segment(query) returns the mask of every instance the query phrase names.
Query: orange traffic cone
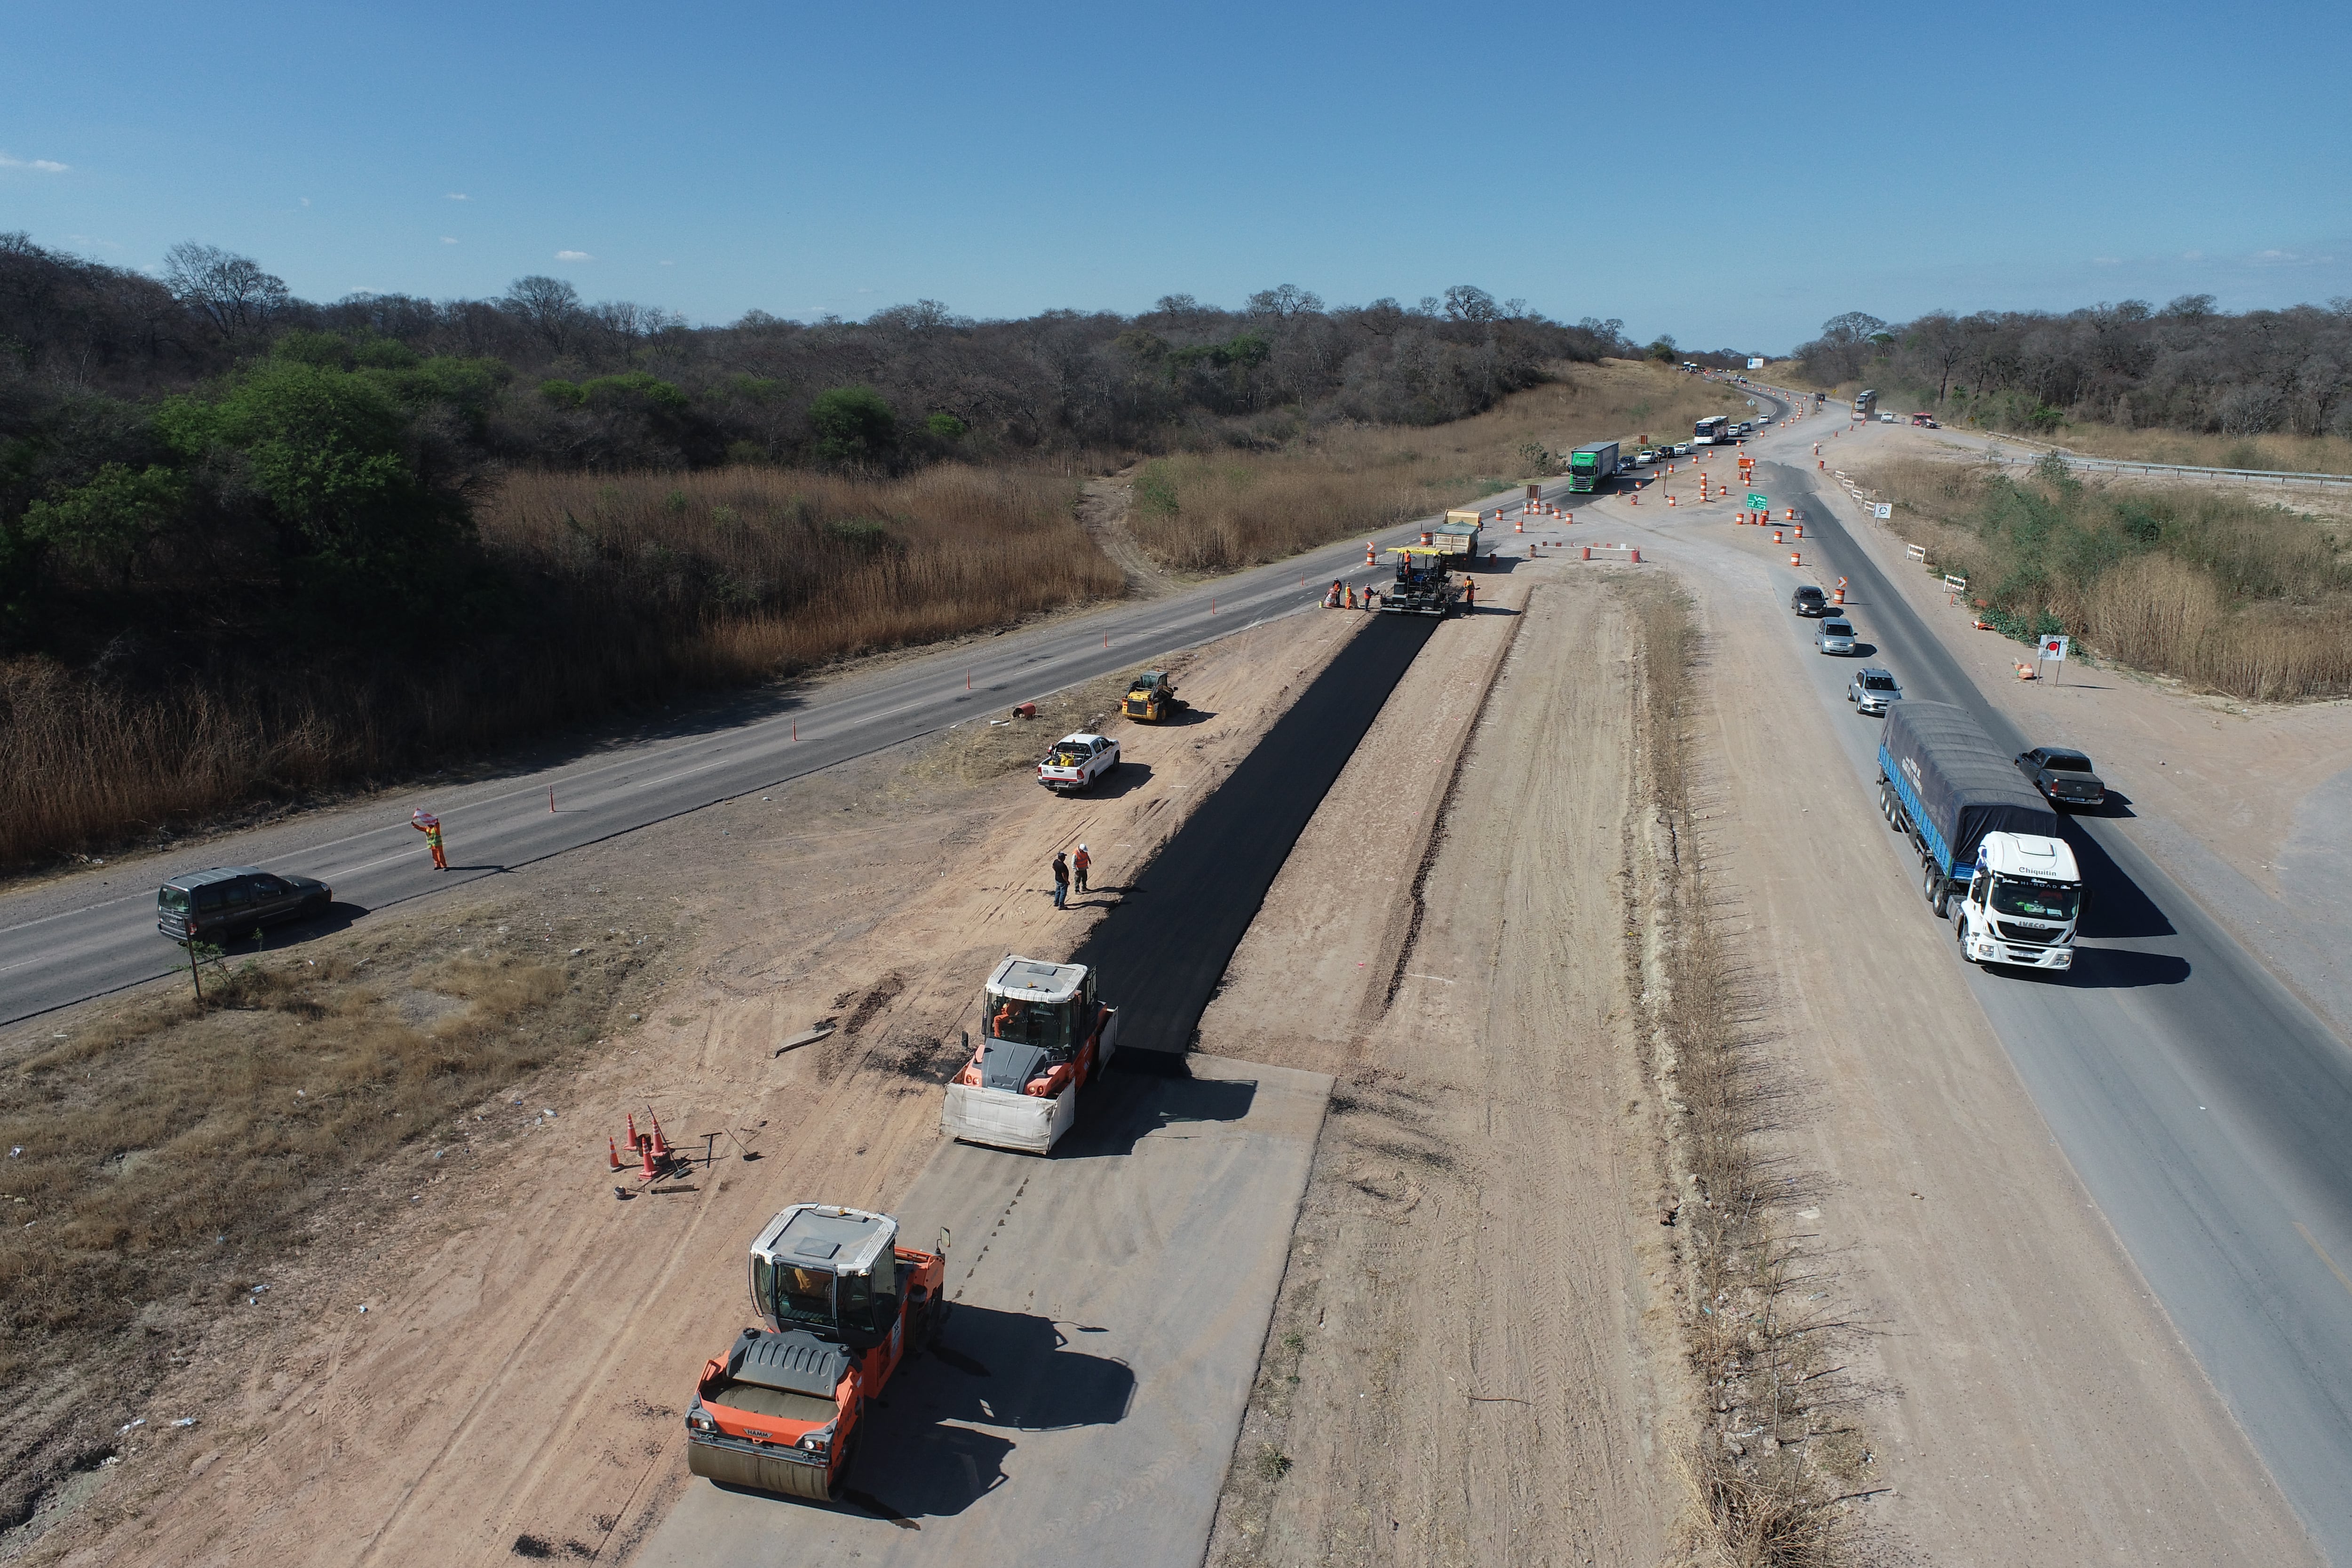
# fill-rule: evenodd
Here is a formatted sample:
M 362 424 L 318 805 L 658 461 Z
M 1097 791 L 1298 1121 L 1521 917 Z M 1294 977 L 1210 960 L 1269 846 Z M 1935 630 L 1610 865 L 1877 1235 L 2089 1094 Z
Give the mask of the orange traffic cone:
M 616 1143 L 608 1135 L 608 1151 L 611 1169 L 616 1172 L 625 1168 L 618 1156 Z

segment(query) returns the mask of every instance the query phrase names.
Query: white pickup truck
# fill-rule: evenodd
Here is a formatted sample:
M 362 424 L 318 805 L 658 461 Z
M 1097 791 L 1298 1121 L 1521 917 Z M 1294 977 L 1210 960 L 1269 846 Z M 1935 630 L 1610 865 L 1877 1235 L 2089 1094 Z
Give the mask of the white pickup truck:
M 1056 742 L 1037 766 L 1037 780 L 1042 785 L 1056 792 L 1081 791 L 1118 768 L 1121 757 L 1118 741 L 1096 734 L 1072 733 Z

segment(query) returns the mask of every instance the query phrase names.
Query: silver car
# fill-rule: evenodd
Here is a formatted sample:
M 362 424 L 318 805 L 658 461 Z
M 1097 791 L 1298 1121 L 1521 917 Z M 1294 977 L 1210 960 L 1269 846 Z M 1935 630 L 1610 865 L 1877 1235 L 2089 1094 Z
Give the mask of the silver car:
M 1866 667 L 1856 673 L 1847 690 L 1848 700 L 1856 706 L 1858 712 L 1868 715 L 1885 715 L 1892 702 L 1901 699 L 1903 693 L 1891 671 L 1879 667 Z
M 1817 648 L 1823 655 L 1851 655 L 1855 652 L 1856 634 L 1852 623 L 1840 617 L 1822 620 L 1818 626 L 1815 638 Z

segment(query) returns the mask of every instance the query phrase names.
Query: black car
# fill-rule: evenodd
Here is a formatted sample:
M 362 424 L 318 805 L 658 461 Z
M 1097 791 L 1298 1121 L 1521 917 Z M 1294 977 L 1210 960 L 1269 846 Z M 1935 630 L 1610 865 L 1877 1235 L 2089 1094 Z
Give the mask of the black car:
M 1790 608 L 1801 616 L 1822 617 L 1831 615 L 1832 608 L 1823 590 L 1818 586 L 1807 585 L 1795 588 L 1790 599 Z
M 255 932 L 264 926 L 324 914 L 333 900 L 331 887 L 311 878 L 280 877 L 254 867 L 215 868 L 173 877 L 163 885 L 158 893 L 158 930 L 177 942 L 194 938 L 217 945 Z
M 2063 747 L 2048 746 L 2031 749 L 2015 759 L 2020 769 L 2055 808 L 2095 808 L 2103 805 L 2105 791 L 2089 758 L 2083 752 Z

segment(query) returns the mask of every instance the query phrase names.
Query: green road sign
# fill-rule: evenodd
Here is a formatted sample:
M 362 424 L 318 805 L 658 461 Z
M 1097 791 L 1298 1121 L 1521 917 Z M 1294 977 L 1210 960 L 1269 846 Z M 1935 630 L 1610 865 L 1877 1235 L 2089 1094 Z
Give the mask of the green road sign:
M 1755 510 L 1769 510 L 1769 498 L 1759 493 L 1749 492 L 1746 498 L 1748 508 Z

